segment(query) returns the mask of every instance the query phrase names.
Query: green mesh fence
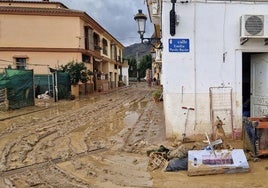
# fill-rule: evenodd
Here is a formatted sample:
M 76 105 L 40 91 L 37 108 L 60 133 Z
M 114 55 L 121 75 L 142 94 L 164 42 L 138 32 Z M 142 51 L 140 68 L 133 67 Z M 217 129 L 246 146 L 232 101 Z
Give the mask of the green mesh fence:
M 70 97 L 71 89 L 71 85 L 70 78 L 68 73 L 61 72 L 57 72 L 57 78 L 55 78 L 53 83 L 53 77 L 54 78 L 51 74 L 47 75 L 33 75 L 33 70 L 25 70 L 9 69 L 5 69 L 3 74 L 0 74 L 0 89 L 7 88 L 7 96 L 9 103 L 9 109 L 15 109 L 34 105 L 34 97 L 37 97 L 38 94 L 42 94 L 49 90 L 51 98 L 53 95 L 53 84 L 57 82 L 58 86 L 58 99 L 67 99 Z
M 7 96 L 9 103 L 9 109 L 15 109 L 34 105 L 34 99 L 33 78 L 33 70 L 23 70 L 9 69 L 5 69 L 4 73 L 2 77 L 0 77 L 0 89 L 5 88 L 7 88 Z
M 61 99 L 68 99 L 70 97 L 71 91 L 71 86 L 70 77 L 68 73 L 62 72 L 57 72 L 57 76 L 58 92 L 58 98 Z

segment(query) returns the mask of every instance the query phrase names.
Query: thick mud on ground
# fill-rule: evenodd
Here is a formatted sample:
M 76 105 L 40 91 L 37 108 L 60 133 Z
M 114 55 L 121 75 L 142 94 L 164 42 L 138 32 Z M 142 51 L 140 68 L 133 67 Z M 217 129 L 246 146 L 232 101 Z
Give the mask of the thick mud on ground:
M 242 174 L 229 174 L 193 177 L 188 177 L 186 171 L 174 172 L 165 172 L 160 170 L 148 171 L 148 158 L 145 152 L 150 149 L 157 148 L 161 145 L 171 146 L 172 142 L 165 140 L 165 133 L 162 102 L 155 103 L 151 93 L 159 88 L 155 86 L 149 87 L 144 83 L 138 83 L 106 93 L 99 93 L 71 101 L 60 101 L 55 103 L 51 100 L 42 100 L 36 101 L 36 106 L 7 112 L 0 112 L 0 187 L 7 188 L 15 187 L 19 188 L 30 187 L 44 188 L 49 187 L 55 188 L 91 187 L 95 188 L 110 187 L 202 187 L 268 187 L 268 172 L 266 167 L 268 162 L 265 158 L 256 163 L 250 162 L 251 172 Z

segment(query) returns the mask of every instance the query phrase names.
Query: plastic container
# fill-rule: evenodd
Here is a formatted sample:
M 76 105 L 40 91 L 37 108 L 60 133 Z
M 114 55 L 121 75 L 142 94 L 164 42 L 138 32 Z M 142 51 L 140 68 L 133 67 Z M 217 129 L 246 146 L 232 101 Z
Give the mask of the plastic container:
M 242 138 L 242 133 L 241 129 L 234 128 L 233 133 L 233 139 L 236 140 L 241 140 Z

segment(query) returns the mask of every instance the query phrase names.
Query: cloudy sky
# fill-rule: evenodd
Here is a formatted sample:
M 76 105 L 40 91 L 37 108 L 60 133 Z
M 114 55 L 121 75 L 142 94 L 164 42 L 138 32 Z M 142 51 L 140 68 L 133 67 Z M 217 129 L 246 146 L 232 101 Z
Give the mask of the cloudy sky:
M 58 1 L 62 3 L 68 7 L 68 8 L 73 9 L 84 11 L 96 21 L 112 35 L 125 46 L 128 46 L 135 43 L 139 43 L 140 39 L 137 30 L 137 25 L 134 19 L 134 15 L 138 12 L 138 9 L 142 9 L 143 13 L 147 14 L 147 20 L 145 37 L 150 37 L 153 32 L 153 27 L 150 21 L 145 0 L 50 0 L 53 1 Z

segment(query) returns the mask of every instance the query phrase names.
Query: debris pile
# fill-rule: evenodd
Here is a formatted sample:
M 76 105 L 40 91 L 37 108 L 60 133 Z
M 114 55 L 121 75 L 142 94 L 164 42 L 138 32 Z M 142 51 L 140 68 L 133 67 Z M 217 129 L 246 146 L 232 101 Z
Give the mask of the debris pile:
M 149 150 L 147 151 L 147 155 L 149 158 L 148 170 L 152 171 L 155 170 L 160 169 L 164 171 L 172 171 L 187 170 L 188 151 L 190 150 L 197 149 L 197 148 L 196 144 L 192 143 L 188 143 L 184 144 L 182 143 L 176 148 L 169 149 L 162 145 L 157 149 Z
M 49 93 L 47 90 L 46 92 L 37 96 L 38 99 L 50 99 L 51 97 L 50 98 Z
M 167 148 L 162 145 L 157 149 L 149 150 L 147 151 L 147 155 L 149 158 L 149 162 L 148 169 L 151 171 L 155 170 L 160 169 L 164 171 L 174 171 L 187 170 L 189 176 L 202 175 L 213 174 L 226 173 L 249 172 L 249 166 L 245 155 L 243 149 L 234 149 L 228 141 L 227 137 L 223 128 L 224 123 L 218 116 L 216 121 L 213 125 L 215 130 L 211 137 L 214 138 L 212 142 L 209 136 L 206 132 L 202 137 L 206 139 L 197 139 L 183 137 L 182 141 L 174 147 Z

